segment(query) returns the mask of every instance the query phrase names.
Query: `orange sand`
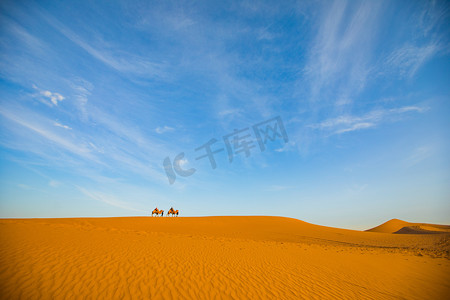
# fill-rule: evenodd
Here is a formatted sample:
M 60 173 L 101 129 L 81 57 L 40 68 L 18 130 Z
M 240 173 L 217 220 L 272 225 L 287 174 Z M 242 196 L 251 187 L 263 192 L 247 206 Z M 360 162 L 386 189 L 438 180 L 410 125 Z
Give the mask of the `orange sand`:
M 439 225 L 423 223 L 411 223 L 396 219 L 393 219 L 376 227 L 366 231 L 373 232 L 392 233 L 425 234 L 442 233 L 447 232 L 445 233 L 450 233 L 450 226 L 446 225 Z
M 0 220 L 0 295 L 2 299 L 208 299 L 222 298 L 243 299 L 345 299 L 349 298 L 378 299 L 446 299 L 450 294 L 450 234 L 444 232 L 435 234 L 395 234 L 346 230 L 314 225 L 294 219 L 277 217 L 228 217 L 174 218 L 130 217 L 120 218 L 35 219 Z M 399 231 L 391 228 L 389 232 Z

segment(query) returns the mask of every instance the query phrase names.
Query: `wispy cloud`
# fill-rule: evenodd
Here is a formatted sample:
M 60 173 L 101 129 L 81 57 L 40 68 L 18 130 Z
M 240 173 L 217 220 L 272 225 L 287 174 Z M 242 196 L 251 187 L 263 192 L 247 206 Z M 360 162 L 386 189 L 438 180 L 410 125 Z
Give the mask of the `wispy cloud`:
M 122 209 L 139 212 L 145 212 L 145 210 L 138 209 L 131 205 L 127 202 L 122 201 L 118 199 L 114 196 L 112 195 L 108 195 L 101 192 L 89 190 L 82 187 L 76 186 L 78 189 L 80 191 L 85 195 L 94 200 L 113 206 Z
M 92 160 L 96 160 L 94 156 L 91 153 L 88 147 L 82 143 L 73 141 L 52 130 L 54 122 L 33 112 L 28 111 L 24 108 L 12 109 L 4 106 L 0 108 L 0 115 L 13 122 L 28 129 L 29 130 L 54 144 L 71 153 L 84 158 Z M 16 113 L 20 110 L 20 114 Z
M 323 100 L 333 90 L 337 104 L 347 104 L 353 95 L 361 91 L 366 83 L 366 79 L 371 68 L 370 63 L 373 53 L 372 47 L 377 37 L 377 26 L 380 21 L 381 3 L 370 1 L 354 3 L 357 8 L 350 7 L 350 3 L 335 0 L 330 6 L 328 2 L 318 25 L 318 31 L 312 45 L 304 71 L 305 78 L 310 85 L 310 97 L 312 101 Z
M 375 123 L 363 122 L 359 123 L 356 123 L 354 124 L 350 127 L 342 129 L 336 131 L 337 134 L 354 131 L 357 130 L 370 128 L 375 126 Z
M 418 147 L 412 151 L 412 152 L 405 160 L 405 164 L 408 166 L 413 166 L 432 156 L 435 150 L 434 147 L 428 145 L 426 146 L 422 146 Z
M 150 142 L 145 136 L 111 117 L 106 114 L 96 114 L 95 122 L 102 127 L 96 132 L 81 132 L 75 129 L 63 132 L 54 127 L 64 128 L 68 130 L 68 126 L 52 120 L 38 113 L 21 106 L 4 105 L 0 107 L 0 114 L 7 123 L 9 129 L 18 137 L 14 139 L 5 139 L 1 141 L 2 146 L 30 153 L 47 161 L 53 166 L 60 165 L 71 165 L 71 171 L 90 175 L 93 178 L 102 174 L 99 170 L 106 169 L 113 170 L 125 176 L 138 173 L 141 178 L 145 178 L 154 183 L 165 184 L 167 180 L 162 169 L 160 159 L 169 153 L 162 145 Z
M 31 34 L 24 28 L 17 23 L 12 20 L 4 15 L 2 15 L 2 26 L 5 30 L 7 32 L 15 39 L 20 40 L 21 44 L 26 46 L 26 48 L 31 50 L 36 51 L 42 52 L 45 47 L 44 43 L 42 41 Z
M 168 126 L 165 126 L 161 127 L 157 127 L 155 130 L 156 133 L 161 134 L 168 132 L 171 132 L 175 130 L 174 128 Z
M 54 126 L 63 128 L 68 130 L 72 130 L 72 128 L 66 125 L 64 125 L 58 122 L 54 122 Z
M 438 45 L 434 43 L 421 46 L 407 45 L 395 50 L 386 60 L 385 65 L 389 70 L 394 71 L 401 76 L 409 77 L 410 78 L 414 76 L 419 68 L 434 56 L 441 49 Z
M 224 109 L 226 110 L 219 111 L 218 115 L 221 117 L 223 117 L 231 115 L 236 115 L 242 112 L 241 111 L 240 109 Z
M 292 141 L 287 142 L 289 143 L 285 143 L 283 147 L 276 149 L 274 150 L 277 152 L 285 152 L 293 150 L 297 149 L 296 148 L 296 143 Z
M 425 107 L 413 106 L 405 106 L 403 107 L 388 109 L 375 109 L 361 116 L 344 115 L 334 118 L 328 119 L 317 124 L 310 125 L 309 127 L 328 131 L 332 134 L 340 134 L 357 130 L 372 128 L 384 122 L 390 122 L 397 119 L 403 114 L 409 112 L 417 112 L 422 113 L 429 109 Z
M 151 61 L 146 57 L 137 55 L 119 48 L 113 48 L 118 45 L 109 44 L 103 40 L 98 38 L 93 42 L 89 42 L 70 29 L 50 14 L 43 11 L 40 11 L 41 16 L 52 26 L 71 41 L 83 49 L 93 57 L 110 67 L 120 72 L 143 76 L 151 78 L 155 77 L 162 78 L 166 76 L 165 66 L 163 63 Z
M 410 16 L 408 30 L 411 31 L 412 38 L 396 45 L 390 54 L 384 59 L 384 63 L 380 67 L 381 73 L 404 77 L 411 79 L 423 65 L 434 57 L 438 55 L 449 51 L 447 36 L 445 34 L 437 34 L 436 29 L 446 23 L 446 19 L 448 19 L 449 13 L 448 7 L 443 2 L 437 1 L 423 2 L 419 11 Z M 434 31 L 434 35 L 429 33 Z M 448 29 L 445 31 L 448 33 Z
M 81 117 L 81 120 L 85 122 L 88 120 L 87 103 L 88 105 L 88 96 L 91 95 L 91 92 L 94 88 L 93 84 L 86 80 L 81 78 L 76 78 L 69 82 L 69 86 L 73 89 L 74 93 L 74 97 L 76 101 L 75 105 L 79 112 Z

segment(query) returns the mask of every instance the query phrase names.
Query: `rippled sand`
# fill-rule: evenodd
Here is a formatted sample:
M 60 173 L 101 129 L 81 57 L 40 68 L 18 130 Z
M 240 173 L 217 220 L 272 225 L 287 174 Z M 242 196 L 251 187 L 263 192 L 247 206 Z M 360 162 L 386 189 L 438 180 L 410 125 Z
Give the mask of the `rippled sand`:
M 276 217 L 230 217 L 174 218 L 130 217 L 124 218 L 32 219 L 0 220 L 0 294 L 2 299 L 210 299 L 220 298 L 241 299 L 340 299 L 353 298 L 376 299 L 448 299 L 450 266 L 449 256 L 450 242 L 448 233 L 424 234 L 397 234 L 378 232 L 363 232 L 312 225 L 295 219 Z

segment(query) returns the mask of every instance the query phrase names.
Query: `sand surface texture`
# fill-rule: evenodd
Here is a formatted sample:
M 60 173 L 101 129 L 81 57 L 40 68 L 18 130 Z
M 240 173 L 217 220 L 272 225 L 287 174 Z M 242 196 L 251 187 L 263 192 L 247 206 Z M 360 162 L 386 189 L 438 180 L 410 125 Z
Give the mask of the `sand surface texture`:
M 368 299 L 450 299 L 450 236 L 447 226 L 411 223 L 395 220 L 390 221 L 367 232 L 347 230 L 314 225 L 294 219 L 278 217 L 183 217 L 175 218 L 129 217 L 119 218 L 33 219 L 0 220 L 0 294 L 2 299 L 220 299 L 343 299 L 351 298 Z M 426 231 L 433 234 L 417 234 Z

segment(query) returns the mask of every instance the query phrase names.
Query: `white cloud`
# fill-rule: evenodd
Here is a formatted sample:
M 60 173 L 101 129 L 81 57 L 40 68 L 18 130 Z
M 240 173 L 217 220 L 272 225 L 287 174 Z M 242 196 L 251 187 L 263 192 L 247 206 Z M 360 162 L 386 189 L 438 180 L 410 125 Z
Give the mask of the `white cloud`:
M 375 125 L 374 123 L 362 122 L 363 123 L 358 123 L 354 124 L 350 127 L 338 130 L 338 131 L 335 132 L 339 134 L 342 133 L 349 132 L 362 129 L 366 129 L 372 127 L 376 126 Z
M 65 99 L 61 94 L 54 92 L 56 93 L 53 93 L 49 91 L 41 91 L 41 95 L 45 96 L 47 98 L 56 106 L 59 104 L 57 103 Z
M 91 148 L 94 150 L 99 153 L 105 154 L 103 153 L 105 153 L 103 148 L 101 148 L 97 147 L 94 143 L 90 142 L 87 143 L 91 146 Z
M 56 127 L 60 127 L 68 130 L 72 130 L 72 128 L 66 125 L 64 125 L 58 122 L 54 122 L 54 124 Z
M 51 106 L 57 106 L 59 102 L 63 101 L 65 98 L 65 97 L 58 93 L 49 91 L 50 90 L 43 90 L 39 89 L 36 85 L 33 85 L 33 88 L 39 91 L 40 96 L 46 100 L 47 101 L 46 104 L 48 104 Z
M 332 134 L 340 134 L 357 130 L 365 129 L 377 126 L 383 122 L 389 122 L 398 119 L 403 114 L 409 112 L 417 112 L 422 113 L 429 109 L 425 107 L 413 106 L 405 106 L 403 107 L 388 109 L 379 109 L 373 110 L 361 116 L 343 115 L 323 121 L 321 123 L 310 125 L 309 127 L 317 129 L 332 131 Z
M 430 109 L 427 107 L 409 106 L 399 108 L 391 109 L 390 108 L 389 112 L 394 113 L 402 113 L 410 111 L 414 111 L 419 112 L 421 113 L 426 111 Z
M 161 127 L 157 127 L 155 130 L 156 133 L 161 134 L 166 132 L 170 132 L 174 131 L 174 128 L 168 126 L 165 126 Z

